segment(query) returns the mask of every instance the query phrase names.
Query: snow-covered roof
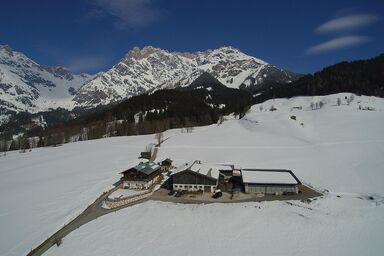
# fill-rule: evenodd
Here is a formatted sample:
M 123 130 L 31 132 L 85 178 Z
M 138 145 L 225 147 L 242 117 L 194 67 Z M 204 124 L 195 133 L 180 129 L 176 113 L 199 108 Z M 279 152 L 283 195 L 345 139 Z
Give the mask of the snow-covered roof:
M 160 166 L 153 162 L 149 161 L 145 162 L 141 162 L 135 166 L 130 169 L 127 170 L 121 173 L 123 173 L 129 171 L 132 169 L 134 169 L 139 172 L 143 173 L 147 175 L 149 175 L 154 172 L 161 168 L 160 167 Z
M 214 164 L 202 163 L 201 161 L 195 160 L 197 161 L 190 162 L 182 165 L 176 168 L 177 169 L 172 172 L 172 175 L 180 172 L 185 170 L 189 170 L 217 179 L 219 176 L 219 170 L 225 170 L 230 168 L 230 167 L 223 165 L 218 165 Z
M 300 184 L 300 182 L 294 175 L 291 171 L 287 170 L 270 170 L 248 169 L 244 169 L 242 170 L 241 170 L 244 184 L 245 183 L 262 184 L 286 184 L 286 185 L 290 184 L 294 185 L 296 184 Z

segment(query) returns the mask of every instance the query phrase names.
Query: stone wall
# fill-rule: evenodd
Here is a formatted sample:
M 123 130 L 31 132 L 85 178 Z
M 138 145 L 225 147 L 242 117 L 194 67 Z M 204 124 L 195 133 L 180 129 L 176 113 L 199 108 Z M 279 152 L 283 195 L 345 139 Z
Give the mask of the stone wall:
M 115 208 L 135 202 L 146 198 L 152 195 L 154 191 L 150 190 L 143 193 L 137 194 L 139 195 L 134 195 L 118 199 L 111 199 L 107 198 L 105 201 L 105 205 L 109 208 L 111 209 Z

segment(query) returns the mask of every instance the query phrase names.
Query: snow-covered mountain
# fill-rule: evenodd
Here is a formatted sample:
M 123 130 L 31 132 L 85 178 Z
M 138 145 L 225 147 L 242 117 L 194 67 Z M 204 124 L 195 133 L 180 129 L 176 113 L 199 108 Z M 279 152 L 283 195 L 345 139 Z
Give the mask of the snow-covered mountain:
M 287 82 L 296 79 L 298 75 L 276 67 L 261 60 L 245 54 L 239 50 L 231 47 L 224 47 L 217 49 L 191 53 L 173 52 L 149 46 L 140 49 L 136 47 L 127 53 L 123 59 L 106 72 L 93 76 L 85 74 L 76 75 L 63 67 L 51 67 L 38 64 L 23 54 L 13 50 L 8 46 L 0 46 L 0 117 L 4 118 L 8 113 L 15 113 L 23 111 L 33 113 L 58 108 L 72 109 L 76 106 L 90 108 L 120 101 L 133 96 L 158 89 L 171 88 L 189 85 L 204 72 L 208 72 L 225 85 L 232 88 L 240 88 L 252 91 L 270 82 Z
M 180 86 L 187 86 L 203 73 L 207 72 L 211 74 L 222 83 L 228 87 L 248 89 L 252 91 L 262 86 L 267 82 L 288 82 L 297 78 L 297 74 L 278 68 L 261 60 L 243 53 L 239 50 L 232 47 L 223 47 L 218 49 L 192 53 L 182 52 L 171 52 L 161 49 L 148 46 L 141 49 L 135 47 L 117 64 L 108 71 L 89 82 L 80 88 L 74 99 L 77 105 L 81 106 L 90 107 L 96 106 L 100 104 L 106 104 L 149 91 L 164 88 L 174 88 Z
M 76 92 L 81 86 L 93 77 L 86 74 L 77 75 L 72 73 L 67 69 L 60 66 L 52 67 L 38 64 L 23 54 L 14 50 L 10 47 L 6 45 L 0 45 L 0 115 L 15 112 L 25 111 L 32 113 L 60 107 L 69 109 L 74 107 L 73 97 Z

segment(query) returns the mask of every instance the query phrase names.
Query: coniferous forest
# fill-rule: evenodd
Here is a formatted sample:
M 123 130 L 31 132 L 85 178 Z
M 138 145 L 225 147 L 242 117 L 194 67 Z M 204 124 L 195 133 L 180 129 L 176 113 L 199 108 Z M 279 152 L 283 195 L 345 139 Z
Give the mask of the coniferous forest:
M 56 110 L 53 115 L 50 111 L 45 116 L 43 112 L 38 115 L 44 115 L 45 120 L 51 126 L 38 125 L 24 130 L 24 135 L 13 141 L 8 150 L 25 149 L 33 147 L 56 145 L 69 142 L 101 138 L 103 137 L 133 135 L 156 133 L 175 128 L 189 128 L 217 123 L 222 116 L 234 113 L 241 117 L 252 103 L 252 97 L 250 93 L 242 90 L 228 88 L 208 74 L 204 74 L 201 79 L 196 80 L 192 86 L 180 89 L 160 90 L 130 98 L 120 103 L 89 111 L 74 119 L 69 118 L 79 109 L 70 113 L 65 110 Z M 23 113 L 16 115 L 15 121 L 2 129 L 14 130 L 18 127 L 24 128 L 22 122 L 30 122 L 30 115 Z M 7 141 L 11 140 L 11 132 L 6 138 L 6 132 L 2 139 L 5 148 Z M 212 87 L 209 91 L 202 87 Z M 59 116 L 63 117 L 61 122 Z
M 274 98 L 289 98 L 297 96 L 309 96 L 333 94 L 343 92 L 349 92 L 361 95 L 384 97 L 384 53 L 374 58 L 350 62 L 342 62 L 325 68 L 319 72 L 306 75 L 293 82 L 277 86 L 272 86 L 265 90 L 258 96 L 254 100 L 255 103 L 260 103 L 266 100 Z

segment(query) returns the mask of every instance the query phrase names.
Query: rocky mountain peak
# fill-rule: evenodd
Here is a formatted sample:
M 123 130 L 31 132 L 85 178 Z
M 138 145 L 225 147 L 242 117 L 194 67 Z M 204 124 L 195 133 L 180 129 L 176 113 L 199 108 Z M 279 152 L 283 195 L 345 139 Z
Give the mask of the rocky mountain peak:
M 279 82 L 294 80 L 293 73 L 287 72 L 254 57 L 250 56 L 231 46 L 225 46 L 218 49 L 194 52 L 172 52 L 150 46 L 142 48 L 136 47 L 129 51 L 125 57 L 108 71 L 81 87 L 74 99 L 78 106 L 92 107 L 101 104 L 107 104 L 150 91 L 167 88 L 185 87 L 190 84 L 204 72 L 208 72 L 221 83 L 228 87 L 235 88 L 243 88 L 247 90 L 252 91 L 263 86 L 264 82 L 268 80 L 268 84 L 276 78 Z
M 137 60 L 140 60 L 146 58 L 150 55 L 156 52 L 162 51 L 161 49 L 153 47 L 154 46 L 146 46 L 141 49 L 139 47 L 135 47 L 127 53 L 125 57 L 126 59 L 133 58 Z
M 8 55 L 13 56 L 13 49 L 8 45 L 0 45 L 0 51 L 1 51 L 7 54 Z

